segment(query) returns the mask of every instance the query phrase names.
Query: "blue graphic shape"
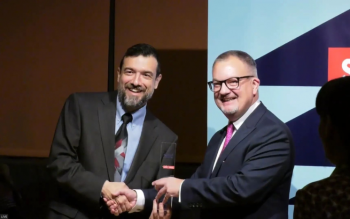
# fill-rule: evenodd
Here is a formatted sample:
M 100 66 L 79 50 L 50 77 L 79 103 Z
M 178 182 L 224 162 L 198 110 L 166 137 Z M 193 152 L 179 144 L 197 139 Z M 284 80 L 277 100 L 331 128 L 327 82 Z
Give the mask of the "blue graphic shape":
M 328 1 L 310 0 L 306 1 L 302 0 L 291 1 L 271 0 L 264 1 L 254 0 L 237 1 L 227 0 L 208 0 L 208 66 L 212 64 L 216 56 L 225 51 L 231 49 L 237 49 L 245 51 L 252 55 L 256 59 L 279 47 L 325 22 L 342 13 L 350 9 L 349 0 Z
M 270 111 L 276 115 L 280 119 L 285 123 L 293 119 L 315 107 L 315 99 L 321 87 L 310 87 L 288 86 L 260 86 L 259 93 L 260 99 Z
M 350 9 L 342 14 L 321 25 L 267 54 L 256 60 L 260 80 L 262 85 L 277 86 L 321 86 L 328 81 L 328 47 L 350 47 L 350 41 L 349 32 L 336 30 L 347 30 L 350 26 Z
M 315 109 L 313 109 L 286 123 L 291 131 L 293 136 L 295 147 L 295 153 L 296 157 L 295 161 L 295 165 L 314 166 L 333 166 L 326 158 L 318 132 L 319 117 Z

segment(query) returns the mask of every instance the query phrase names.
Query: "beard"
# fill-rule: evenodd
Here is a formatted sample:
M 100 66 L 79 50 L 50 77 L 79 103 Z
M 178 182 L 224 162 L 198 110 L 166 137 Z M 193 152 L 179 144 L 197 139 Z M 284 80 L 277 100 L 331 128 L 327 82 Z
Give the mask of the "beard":
M 226 107 L 223 105 L 225 101 L 225 99 L 228 100 L 232 99 L 236 99 L 238 97 L 236 96 L 234 97 L 218 97 L 217 104 L 217 105 L 222 112 L 226 115 L 232 115 L 236 113 L 239 109 L 238 105 L 237 104 L 235 105 L 226 106 Z M 221 105 L 220 103 L 221 101 Z
M 147 102 L 152 96 L 154 92 L 154 89 L 148 90 L 139 86 L 135 86 L 131 84 L 127 84 L 123 86 L 124 85 L 119 83 L 118 88 L 118 97 L 124 110 L 127 111 L 134 111 L 144 106 Z M 134 89 L 138 91 L 139 92 L 144 92 L 144 94 L 142 97 L 134 96 L 127 96 L 126 91 L 126 89 Z
M 231 109 L 225 109 L 224 107 L 220 107 L 220 110 L 226 115 L 232 115 L 236 113 L 238 111 L 238 107 L 231 107 Z

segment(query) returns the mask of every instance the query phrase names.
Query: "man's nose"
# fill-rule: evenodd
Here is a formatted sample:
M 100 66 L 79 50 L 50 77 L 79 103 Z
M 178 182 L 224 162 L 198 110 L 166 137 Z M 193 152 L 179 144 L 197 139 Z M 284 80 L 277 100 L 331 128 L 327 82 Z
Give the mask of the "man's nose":
M 222 83 L 221 86 L 220 92 L 218 92 L 222 95 L 224 95 L 230 93 L 231 91 L 226 85 L 226 83 Z
M 132 83 L 135 87 L 136 86 L 140 85 L 140 73 L 136 73 L 135 75 L 134 73 L 134 79 L 133 77 Z

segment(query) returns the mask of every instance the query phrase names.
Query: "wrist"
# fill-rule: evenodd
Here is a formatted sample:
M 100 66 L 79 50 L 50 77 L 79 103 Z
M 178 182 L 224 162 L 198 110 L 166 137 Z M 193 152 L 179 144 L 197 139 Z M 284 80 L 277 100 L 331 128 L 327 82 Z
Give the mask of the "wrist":
M 138 196 L 137 193 L 137 191 L 133 189 L 132 191 L 135 193 L 135 199 L 134 200 L 136 201 Z
M 109 183 L 111 183 L 107 180 L 106 180 L 103 185 L 101 191 L 102 195 L 105 197 L 108 193 L 108 189 L 107 188 Z
M 145 205 L 145 197 L 143 191 L 139 189 L 134 189 L 136 190 L 131 190 L 134 191 L 136 194 L 137 195 L 133 197 L 134 199 L 135 200 L 130 200 L 131 208 L 131 210 L 129 210 L 129 213 L 139 212 L 143 210 Z

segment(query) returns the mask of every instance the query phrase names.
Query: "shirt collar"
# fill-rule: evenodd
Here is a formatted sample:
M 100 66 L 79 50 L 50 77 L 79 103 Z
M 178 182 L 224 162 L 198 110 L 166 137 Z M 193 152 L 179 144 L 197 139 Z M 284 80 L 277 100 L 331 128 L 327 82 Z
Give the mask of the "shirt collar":
M 233 123 L 234 126 L 237 131 L 240 128 L 243 123 L 254 110 L 258 107 L 261 102 L 258 99 L 254 104 L 250 106 L 243 116 L 242 116 L 237 120 L 234 122 Z
M 146 108 L 147 104 L 144 105 L 146 106 L 144 106 L 138 110 L 133 113 L 132 114 L 132 118 L 133 118 L 131 122 L 130 122 L 132 126 L 137 125 L 142 125 L 146 114 Z M 119 96 L 117 94 L 117 104 L 116 121 L 119 122 L 121 121 L 121 117 L 125 114 L 125 112 L 119 100 Z

